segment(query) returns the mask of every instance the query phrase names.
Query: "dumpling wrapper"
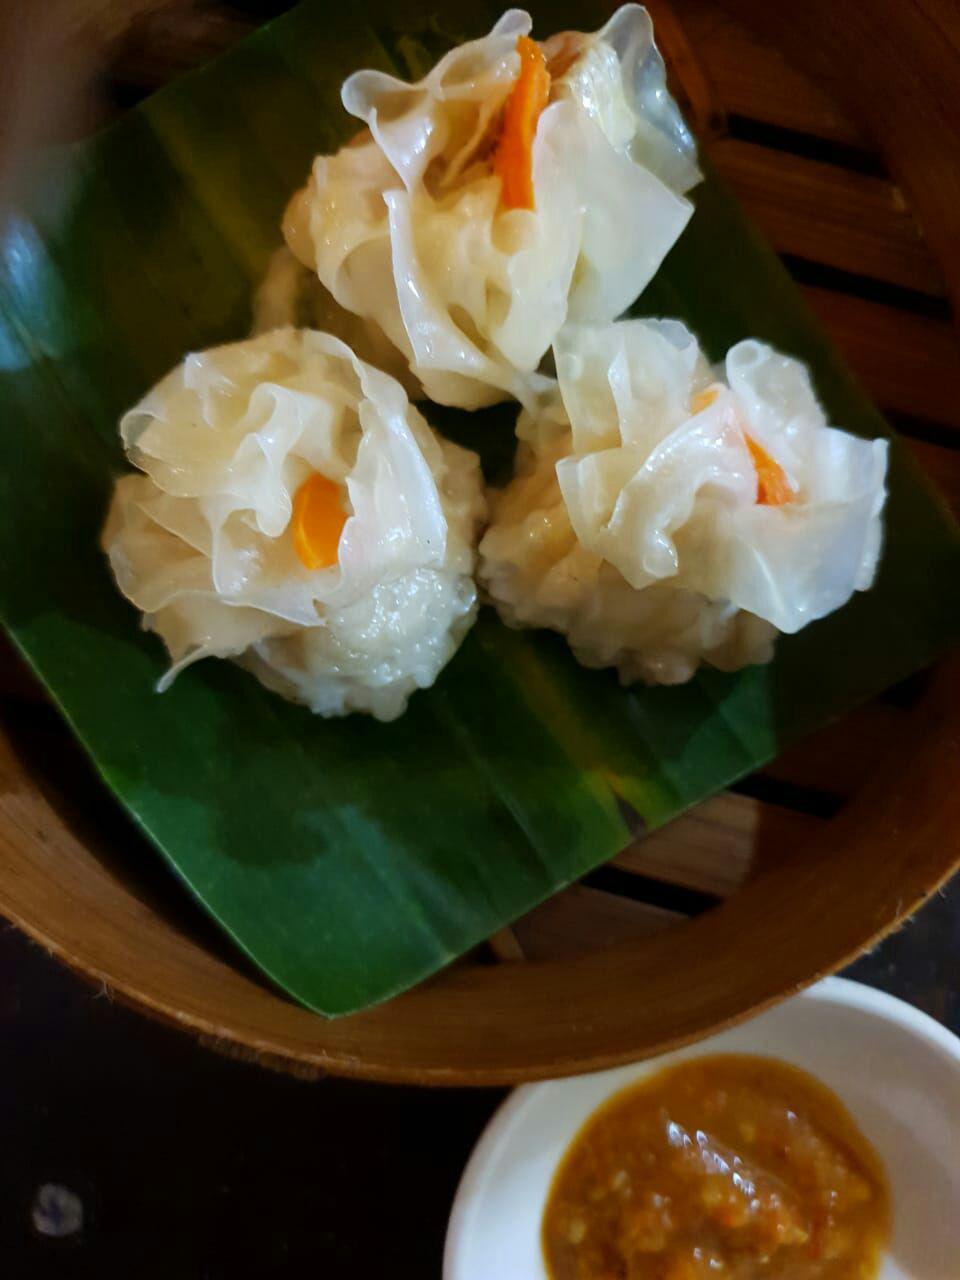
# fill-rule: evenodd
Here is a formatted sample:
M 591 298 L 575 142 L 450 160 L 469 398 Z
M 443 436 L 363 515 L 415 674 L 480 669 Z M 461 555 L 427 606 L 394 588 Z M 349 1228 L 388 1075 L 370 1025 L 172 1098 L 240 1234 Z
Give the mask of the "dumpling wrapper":
M 516 479 L 492 501 L 492 524 L 481 544 L 480 577 L 505 620 L 515 625 L 546 626 L 563 632 L 586 665 L 617 665 L 623 678 L 672 683 L 688 679 L 702 660 L 724 669 L 770 660 L 776 631 L 793 632 L 842 606 L 855 591 L 870 588 L 880 554 L 888 443 L 861 440 L 827 424 L 804 365 L 754 340 L 737 343 L 726 356 L 724 380 L 713 372 L 686 328 L 674 321 L 628 321 L 598 328 L 569 326 L 554 345 L 559 383 L 553 402 L 519 421 L 522 453 Z M 759 503 L 758 477 L 747 436 L 779 465 L 794 495 L 780 506 Z
M 160 685 L 163 689 L 184 666 L 206 656 L 230 657 L 252 670 L 265 685 L 328 716 L 363 710 L 385 720 L 400 715 L 414 689 L 431 685 L 475 619 L 474 546 L 484 507 L 477 456 L 436 436 L 394 379 L 362 362 L 337 338 L 307 330 L 284 329 L 187 357 L 120 421 L 127 457 L 142 472 L 119 480 L 102 538 L 119 588 L 144 613 L 144 625 L 164 638 L 174 664 Z M 335 565 L 307 570 L 297 555 L 290 527 L 295 491 L 314 472 L 342 487 L 346 514 Z
M 412 374 L 406 359 L 378 327 L 342 307 L 322 284 L 314 271 L 306 266 L 283 244 L 271 254 L 266 271 L 254 294 L 252 302 L 252 337 L 280 328 L 307 328 L 334 334 L 349 346 L 359 359 L 390 375 L 399 381 L 411 399 L 422 398 L 423 392 L 420 383 Z
M 532 155 L 535 210 L 502 208 L 500 179 L 490 167 L 500 114 L 520 70 L 516 42 L 532 28 L 527 12 L 508 10 L 487 36 L 450 51 L 421 82 L 411 85 L 379 71 L 358 71 L 343 84 L 343 105 L 368 128 L 333 157 L 317 157 L 307 186 L 293 198 L 284 220 L 284 234 L 291 251 L 314 270 L 341 307 L 363 318 L 401 351 L 426 395 L 439 402 L 471 409 L 514 396 L 530 407 L 547 384 L 536 370 L 566 320 L 601 322 L 615 318 L 639 296 L 686 225 L 693 206 L 682 195 L 699 180 L 694 144 L 665 86 L 665 74 L 646 9 L 626 4 L 596 34 L 563 33 L 544 43 L 544 53 L 562 72 L 552 81 L 550 102 L 538 119 Z

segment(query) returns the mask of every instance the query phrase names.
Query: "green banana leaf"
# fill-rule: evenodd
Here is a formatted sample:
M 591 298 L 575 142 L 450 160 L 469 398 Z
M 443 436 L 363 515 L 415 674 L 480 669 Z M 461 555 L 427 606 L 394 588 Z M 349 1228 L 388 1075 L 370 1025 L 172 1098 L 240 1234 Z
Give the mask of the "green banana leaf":
M 254 962 L 297 1000 L 330 1016 L 361 1009 L 415 984 L 620 849 L 644 826 L 653 827 L 770 758 L 786 743 L 926 663 L 960 634 L 958 532 L 899 444 L 893 447 L 886 549 L 877 586 L 837 614 L 780 643 L 775 663 L 729 676 L 707 671 L 682 689 L 620 689 L 613 674 L 583 671 L 556 636 L 507 631 L 489 609 L 432 691 L 417 694 L 404 718 L 386 727 L 361 716 L 328 723 L 278 699 L 230 664 L 207 662 L 188 669 L 162 697 L 153 692 L 165 655 L 114 588 L 97 540 L 112 482 L 125 465 L 116 433 L 117 416 L 187 351 L 245 335 L 252 291 L 278 241 L 281 210 L 317 152 L 333 149 L 353 131 L 337 97 L 345 73 L 372 64 L 417 76 L 452 42 L 485 31 L 496 11 L 470 2 L 435 19 L 403 0 L 386 7 L 306 2 L 213 64 L 162 91 L 95 140 L 42 160 L 4 228 L 0 269 L 0 496 L 3 504 L 0 609 L 4 623 L 53 696 L 107 783 L 191 890 Z M 868 437 L 888 431 L 815 326 L 782 268 L 713 175 L 696 194 L 696 217 L 641 304 L 642 311 L 683 317 L 717 358 L 734 341 L 753 333 L 808 361 L 832 420 Z M 482 414 L 433 413 L 436 425 L 481 451 L 489 475 L 503 475 L 512 453 L 512 413 L 502 408 Z M 535 14 L 537 32 L 598 26 L 598 8 L 561 2 Z

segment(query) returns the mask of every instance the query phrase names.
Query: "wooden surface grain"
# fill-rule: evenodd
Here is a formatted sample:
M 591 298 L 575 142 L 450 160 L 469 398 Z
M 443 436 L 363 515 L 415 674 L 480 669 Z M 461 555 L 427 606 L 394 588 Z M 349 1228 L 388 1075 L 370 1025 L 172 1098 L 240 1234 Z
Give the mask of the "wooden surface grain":
M 724 0 L 723 7 L 750 30 L 777 44 L 790 62 L 826 89 L 865 132 L 899 182 L 944 273 L 955 309 L 960 303 L 960 96 L 957 92 L 957 67 L 960 54 L 960 7 L 955 0 L 881 0 L 837 6 L 832 0 L 812 0 L 783 7 L 769 5 L 763 0 Z

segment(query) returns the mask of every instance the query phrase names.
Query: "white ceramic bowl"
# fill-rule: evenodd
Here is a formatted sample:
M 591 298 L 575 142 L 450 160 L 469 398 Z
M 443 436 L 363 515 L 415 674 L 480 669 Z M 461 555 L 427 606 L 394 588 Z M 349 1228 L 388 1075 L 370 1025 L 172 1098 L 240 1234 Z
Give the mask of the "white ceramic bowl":
M 681 1051 L 619 1069 L 518 1088 L 494 1116 L 471 1157 L 458 1190 L 448 1230 L 443 1280 L 547 1280 L 540 1249 L 540 1224 L 551 1180 L 560 1158 L 585 1120 L 610 1094 L 668 1065 L 707 1054 L 730 1052 L 772 1056 L 806 1070 L 835 1091 L 883 1159 L 891 1186 L 894 1230 L 879 1280 L 960 1280 L 960 1041 L 928 1016 L 897 999 L 848 980 L 832 978 L 748 1022 Z

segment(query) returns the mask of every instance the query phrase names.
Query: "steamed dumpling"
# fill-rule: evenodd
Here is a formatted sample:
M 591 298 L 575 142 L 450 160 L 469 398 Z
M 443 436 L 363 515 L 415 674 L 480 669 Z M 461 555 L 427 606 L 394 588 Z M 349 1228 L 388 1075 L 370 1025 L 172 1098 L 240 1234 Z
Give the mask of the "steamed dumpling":
M 358 71 L 343 85 L 343 105 L 368 127 L 336 155 L 317 157 L 308 185 L 291 201 L 283 224 L 287 243 L 343 308 L 363 318 L 401 352 L 428 397 L 469 409 L 512 396 L 530 405 L 545 382 L 535 371 L 566 320 L 605 322 L 622 313 L 645 287 L 687 223 L 692 207 L 682 195 L 699 179 L 693 142 L 665 86 L 665 76 L 646 9 L 626 4 L 596 35 L 565 32 L 538 46 L 528 39 L 532 19 L 520 9 L 507 11 L 488 36 L 452 50 L 418 83 L 412 85 L 378 71 Z M 526 127 L 533 133 L 529 148 L 506 145 Z
M 520 451 L 516 477 L 492 502 L 492 522 L 480 546 L 480 579 L 509 625 L 549 627 L 566 634 L 577 657 L 588 666 L 617 666 L 623 680 L 674 683 L 688 680 L 702 660 L 726 670 L 771 659 L 776 632 L 793 632 L 833 611 L 873 582 L 881 545 L 887 442 L 863 440 L 827 425 L 804 365 L 755 340 L 740 342 L 728 352 L 722 373 L 711 369 L 692 335 L 678 322 L 630 321 L 597 328 L 569 326 L 554 347 L 560 386 L 551 403 L 519 419 Z
M 186 665 L 206 656 L 231 657 L 256 675 L 266 686 L 326 717 L 364 710 L 385 721 L 400 715 L 414 689 L 430 686 L 475 620 L 474 548 L 485 505 L 477 456 L 435 435 L 395 380 L 359 360 L 341 341 L 324 333 L 283 329 L 188 357 L 121 419 L 121 434 L 128 458 L 141 471 L 118 481 L 102 540 L 120 589 L 143 613 L 143 623 L 163 638 L 173 662 L 161 689 Z
M 401 352 L 387 339 L 382 330 L 343 308 L 320 282 L 315 272 L 302 264 L 285 245 L 276 250 L 269 259 L 267 269 L 254 294 L 252 302 L 253 319 L 252 332 L 254 336 L 279 328 L 309 328 L 334 334 L 348 345 L 357 357 L 397 379 L 411 398 L 422 396 L 422 389 Z

